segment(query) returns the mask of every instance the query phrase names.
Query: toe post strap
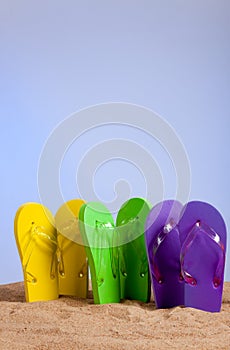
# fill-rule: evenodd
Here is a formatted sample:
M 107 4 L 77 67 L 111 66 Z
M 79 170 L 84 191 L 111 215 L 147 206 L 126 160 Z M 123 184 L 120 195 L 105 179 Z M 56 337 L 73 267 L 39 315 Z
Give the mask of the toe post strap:
M 225 248 L 221 240 L 220 236 L 215 230 L 205 223 L 198 219 L 194 225 L 193 225 L 186 238 L 182 246 L 181 251 L 180 257 L 181 267 L 181 274 L 185 282 L 193 286 L 197 286 L 197 281 L 195 277 L 191 275 L 188 271 L 185 270 L 185 259 L 186 255 L 193 243 L 198 234 L 203 234 L 207 236 L 210 240 L 216 243 L 219 248 L 219 257 L 218 262 L 213 279 L 213 284 L 216 288 L 220 286 L 222 282 L 225 262 Z
M 46 231 L 45 227 L 41 226 L 37 226 L 33 221 L 31 228 L 28 232 L 29 236 L 28 237 L 28 242 L 25 249 L 25 253 L 22 262 L 23 270 L 27 277 L 26 278 L 27 282 L 32 283 L 36 283 L 37 279 L 33 274 L 28 271 L 28 265 L 29 263 L 34 250 L 37 244 L 38 240 L 42 241 L 43 245 L 43 249 L 44 248 L 48 250 L 52 250 L 52 260 L 50 270 L 50 279 L 54 279 L 56 275 L 56 269 L 55 256 L 57 248 L 57 242 L 55 238 L 56 237 L 52 237 L 45 232 Z
M 174 230 L 175 230 L 179 233 L 176 222 L 175 222 L 173 218 L 171 218 L 168 222 L 168 223 L 164 225 L 156 236 L 156 237 L 153 244 L 152 255 L 153 272 L 153 276 L 158 283 L 161 284 L 164 282 L 164 278 L 160 272 L 160 270 L 156 262 L 156 255 L 159 248 L 162 244 L 168 235 L 169 234 Z

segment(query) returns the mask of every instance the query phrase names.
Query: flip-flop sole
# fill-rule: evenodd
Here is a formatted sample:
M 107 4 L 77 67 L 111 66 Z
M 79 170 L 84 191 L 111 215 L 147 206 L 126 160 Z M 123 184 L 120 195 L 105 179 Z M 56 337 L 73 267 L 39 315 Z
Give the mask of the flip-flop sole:
M 181 279 L 180 274 L 180 253 L 181 245 L 177 225 L 182 206 L 178 201 L 170 200 L 166 200 L 153 207 L 148 216 L 146 222 L 146 228 L 145 237 L 152 284 L 153 285 L 154 297 L 157 308 L 168 308 L 178 306 L 184 304 L 184 283 Z
M 194 229 L 194 225 L 199 221 L 202 228 L 203 223 L 207 228 L 206 232 L 211 229 L 211 235 L 215 232 L 218 236 L 215 237 L 216 241 L 219 235 L 221 245 L 219 245 L 206 234 L 205 235 L 205 230 L 197 230 L 199 231 L 190 242 L 189 246 L 181 249 L 184 250 L 183 267 L 186 272 L 194 278 L 195 282 L 191 283 L 185 283 L 185 306 L 192 307 L 207 311 L 218 312 L 221 307 L 224 273 L 224 269 L 222 271 L 219 282 L 215 286 L 215 274 L 217 267 L 225 252 L 226 246 L 226 227 L 223 219 L 220 213 L 212 206 L 210 204 L 198 201 L 194 201 L 188 203 L 184 208 L 182 212 L 179 227 L 181 242 L 183 244 Z
M 85 250 L 80 232 L 78 218 L 80 207 L 86 202 L 80 199 L 73 199 L 63 204 L 58 210 L 55 216 L 55 222 L 57 230 L 58 252 L 58 265 L 59 287 L 59 294 L 73 296 L 80 298 L 86 298 L 88 291 L 88 273 L 87 260 Z
M 116 223 L 119 240 L 121 244 L 118 249 L 119 253 L 119 266 L 121 299 L 130 299 L 148 302 L 150 298 L 150 294 L 151 290 L 150 285 L 150 280 L 147 255 L 144 235 L 146 218 L 150 210 L 150 206 L 143 198 L 132 198 L 124 203 L 120 209 L 117 216 Z
M 50 211 L 43 205 L 36 203 L 26 203 L 19 208 L 15 216 L 14 227 L 15 237 L 22 265 L 23 269 L 26 301 L 31 302 L 58 299 L 58 286 L 57 263 L 56 254 L 57 244 L 56 231 L 54 223 L 54 219 Z
M 80 229 L 85 247 L 91 274 L 94 302 L 97 304 L 115 303 L 120 302 L 119 279 L 118 270 L 117 247 L 114 247 L 114 240 L 116 233 L 113 218 L 111 214 L 103 204 L 96 202 L 89 202 L 81 207 L 79 214 L 80 225 Z

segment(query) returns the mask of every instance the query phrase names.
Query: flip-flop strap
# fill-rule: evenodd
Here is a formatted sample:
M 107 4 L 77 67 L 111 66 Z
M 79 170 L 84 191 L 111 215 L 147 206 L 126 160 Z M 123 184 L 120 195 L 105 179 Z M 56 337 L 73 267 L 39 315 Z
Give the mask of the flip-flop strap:
M 118 253 L 116 243 L 116 230 L 114 226 L 109 222 L 102 222 L 96 221 L 94 238 L 96 242 L 96 248 L 94 253 L 95 255 L 95 262 L 98 262 L 96 268 L 97 266 L 97 282 L 98 286 L 101 286 L 104 282 L 104 278 L 102 273 L 101 275 L 103 249 L 107 248 L 108 247 L 110 254 L 111 268 L 113 276 L 115 279 L 117 277 L 118 267 Z M 110 231 L 109 236 L 108 235 L 108 230 Z
M 27 271 L 27 268 L 34 250 L 37 244 L 37 239 L 41 240 L 45 243 L 47 248 L 51 246 L 56 248 L 52 250 L 52 260 L 51 264 L 50 275 L 51 279 L 54 279 L 56 274 L 55 263 L 55 256 L 56 252 L 57 244 L 56 240 L 44 232 L 45 228 L 42 226 L 36 226 L 33 223 L 31 228 L 28 232 L 29 236 L 28 238 L 28 242 L 25 249 L 25 253 L 23 257 L 22 264 L 23 270 L 27 277 L 27 282 L 34 283 L 37 281 L 37 278 L 31 273 Z
M 69 220 L 69 221 L 64 223 L 60 228 L 61 235 L 62 235 L 68 239 L 62 240 L 62 244 L 61 245 L 59 241 L 58 243 L 57 254 L 58 266 L 58 270 L 61 276 L 65 276 L 65 267 L 64 263 L 63 254 L 65 252 L 70 248 L 74 241 L 73 242 L 70 238 L 69 240 L 67 233 L 65 236 L 65 232 L 68 232 L 68 230 L 72 230 L 74 228 L 79 231 L 79 220 L 76 216 L 74 219 Z M 81 279 L 82 278 L 87 274 L 87 263 L 85 262 L 81 268 L 78 275 Z
M 164 279 L 156 262 L 156 255 L 159 248 L 165 240 L 169 233 L 175 230 L 178 232 L 178 236 L 179 234 L 178 227 L 173 219 L 170 219 L 168 223 L 162 228 L 156 236 L 156 237 L 153 244 L 152 253 L 152 265 L 153 267 L 152 272 L 153 276 L 159 284 L 162 284 Z
M 126 243 L 131 245 L 133 249 L 136 253 L 137 258 L 140 259 L 141 264 L 140 269 L 140 274 L 139 272 L 140 277 L 144 277 L 148 271 L 148 265 L 147 256 L 145 250 L 143 250 L 143 247 L 138 244 L 137 245 L 137 240 L 139 237 L 139 235 L 133 239 L 133 233 L 140 232 L 140 221 L 138 216 L 132 218 L 130 218 L 129 221 L 124 223 L 123 225 L 119 226 L 119 228 L 123 226 L 124 226 L 125 230 L 125 235 L 126 233 L 129 237 L 129 241 Z M 122 253 L 121 260 L 121 265 L 120 263 L 121 268 L 121 272 L 126 278 L 127 274 L 127 269 L 125 259 Z M 124 248 L 121 250 L 124 251 Z
M 63 254 L 69 248 L 73 242 L 72 241 L 68 241 L 66 244 L 62 244 L 62 246 L 59 245 L 61 244 L 58 244 L 57 251 L 58 270 L 62 277 L 63 276 L 65 275 L 65 267 L 64 263 Z
M 218 262 L 213 280 L 214 287 L 218 287 L 222 281 L 225 262 L 225 249 L 220 237 L 218 233 L 212 228 L 206 224 L 198 220 L 193 226 L 186 238 L 182 246 L 181 251 L 180 257 L 181 265 L 181 272 L 183 279 L 189 284 L 194 285 L 198 284 L 196 280 L 189 272 L 185 270 L 184 266 L 184 262 L 186 254 L 192 245 L 196 237 L 200 233 L 205 234 L 208 238 L 215 242 L 220 249 L 220 256 Z

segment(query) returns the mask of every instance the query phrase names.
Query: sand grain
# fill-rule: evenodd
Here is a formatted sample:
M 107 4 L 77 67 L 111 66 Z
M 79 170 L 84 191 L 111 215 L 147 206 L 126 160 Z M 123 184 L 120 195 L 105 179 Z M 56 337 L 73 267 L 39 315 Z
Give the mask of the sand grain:
M 18 283 L 0 286 L 0 349 L 16 349 L 20 350 L 31 349 L 43 350 L 44 349 L 67 350 L 76 349 L 121 349 L 207 349 L 230 349 L 230 282 L 225 282 L 222 310 L 220 313 L 209 313 L 189 308 L 176 307 L 172 309 L 156 310 L 153 302 L 146 304 L 130 301 L 126 301 L 120 304 L 94 305 L 91 297 L 85 301 L 69 297 L 62 297 L 55 301 L 32 303 L 25 303 L 23 283 Z

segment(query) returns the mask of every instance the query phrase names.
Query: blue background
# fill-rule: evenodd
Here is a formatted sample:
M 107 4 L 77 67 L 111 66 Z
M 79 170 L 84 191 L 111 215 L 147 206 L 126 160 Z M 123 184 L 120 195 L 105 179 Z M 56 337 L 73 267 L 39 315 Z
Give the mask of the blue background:
M 208 0 L 110 1 L 25 1 L 7 0 L 0 3 L 0 84 L 1 146 L 0 257 L 0 284 L 22 280 L 21 268 L 13 233 L 13 221 L 17 208 L 23 203 L 29 201 L 40 201 L 37 185 L 38 162 L 44 143 L 56 125 L 73 112 L 94 104 L 123 101 L 145 106 L 157 112 L 175 129 L 187 151 L 191 166 L 192 183 L 190 199 L 198 199 L 210 202 L 221 211 L 228 226 L 230 218 L 229 202 L 230 198 L 229 184 L 230 174 L 229 140 L 230 96 L 230 2 L 226 0 Z M 155 149 L 150 140 L 131 131 L 106 129 L 86 135 L 76 146 L 78 150 L 112 135 L 126 137 L 148 146 L 150 152 Z M 95 188 L 102 201 L 113 198 L 113 183 L 116 179 L 117 161 L 100 168 L 95 177 Z M 80 158 L 68 155 L 62 169 L 63 189 L 65 200 L 77 197 L 75 167 Z M 132 186 L 132 195 L 140 195 L 144 186 L 139 172 L 121 160 L 119 177 L 131 177 L 136 187 Z M 171 170 L 167 173 L 167 159 L 160 149 L 158 155 L 166 185 L 166 196 L 170 196 L 176 181 Z M 228 258 L 225 279 L 230 281 L 229 256 Z M 70 168 L 74 158 L 75 169 Z M 104 181 L 105 176 L 111 184 Z M 51 208 L 55 214 L 56 208 Z

